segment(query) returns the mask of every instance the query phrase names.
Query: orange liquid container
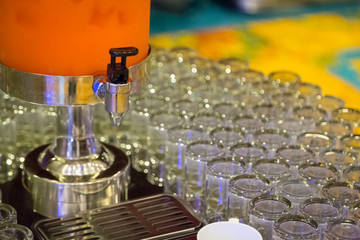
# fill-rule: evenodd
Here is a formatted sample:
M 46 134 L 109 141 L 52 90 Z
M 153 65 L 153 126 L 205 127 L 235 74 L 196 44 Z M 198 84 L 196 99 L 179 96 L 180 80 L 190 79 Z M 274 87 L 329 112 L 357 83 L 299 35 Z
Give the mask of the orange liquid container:
M 0 0 L 0 63 L 25 72 L 64 76 L 73 76 L 90 75 L 98 71 L 106 71 L 107 65 L 110 61 L 109 49 L 111 48 L 135 46 L 139 49 L 138 55 L 128 58 L 127 62 L 128 66 L 138 63 L 148 56 L 149 41 L 150 0 Z

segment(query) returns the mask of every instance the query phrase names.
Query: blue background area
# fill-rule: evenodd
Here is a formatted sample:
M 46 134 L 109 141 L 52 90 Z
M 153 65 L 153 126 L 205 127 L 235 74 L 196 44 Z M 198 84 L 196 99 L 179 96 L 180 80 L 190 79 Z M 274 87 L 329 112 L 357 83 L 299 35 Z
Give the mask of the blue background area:
M 168 32 L 174 32 L 182 30 L 194 30 L 214 27 L 238 24 L 243 24 L 248 22 L 275 18 L 288 17 L 295 17 L 307 13 L 335 12 L 346 15 L 354 14 L 354 9 L 360 9 L 360 1 L 355 1 L 352 3 L 324 4 L 312 6 L 308 6 L 293 8 L 278 9 L 264 13 L 258 14 L 247 14 L 239 11 L 234 8 L 226 7 L 210 0 L 198 0 L 197 4 L 193 7 L 183 12 L 166 11 L 160 9 L 153 5 L 151 12 L 151 23 L 150 28 L 151 34 L 154 34 Z M 169 0 L 173 2 L 177 0 Z

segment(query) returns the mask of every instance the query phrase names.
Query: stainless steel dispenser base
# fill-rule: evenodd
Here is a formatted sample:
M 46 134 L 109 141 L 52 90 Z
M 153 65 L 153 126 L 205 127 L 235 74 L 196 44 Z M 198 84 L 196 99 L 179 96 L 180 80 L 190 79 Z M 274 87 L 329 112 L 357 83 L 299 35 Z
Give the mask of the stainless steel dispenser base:
M 126 155 L 119 149 L 110 145 L 102 144 L 101 148 L 106 152 L 113 155 L 113 160 L 111 164 L 106 170 L 102 171 L 94 178 L 86 181 L 66 182 L 61 181 L 49 171 L 42 167 L 38 157 L 45 156 L 47 159 L 53 157 L 48 145 L 42 146 L 34 150 L 27 155 L 24 167 L 23 184 L 26 189 L 32 194 L 33 206 L 34 211 L 42 215 L 50 217 L 61 217 L 78 213 L 85 210 L 106 206 L 118 203 L 127 199 L 127 188 L 130 181 L 130 163 Z

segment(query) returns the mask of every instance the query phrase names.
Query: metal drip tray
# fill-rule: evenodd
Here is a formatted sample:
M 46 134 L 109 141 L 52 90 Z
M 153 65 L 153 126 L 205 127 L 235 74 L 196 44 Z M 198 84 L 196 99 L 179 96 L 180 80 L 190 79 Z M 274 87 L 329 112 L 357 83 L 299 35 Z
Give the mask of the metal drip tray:
M 108 207 L 104 207 L 80 213 L 70 217 L 47 219 L 41 220 L 34 224 L 34 232 L 40 240 L 73 240 L 77 239 L 98 240 L 102 239 L 107 240 L 116 240 L 163 239 L 176 239 L 195 234 L 203 225 L 200 219 L 187 206 L 174 196 L 162 194 L 139 199 Z

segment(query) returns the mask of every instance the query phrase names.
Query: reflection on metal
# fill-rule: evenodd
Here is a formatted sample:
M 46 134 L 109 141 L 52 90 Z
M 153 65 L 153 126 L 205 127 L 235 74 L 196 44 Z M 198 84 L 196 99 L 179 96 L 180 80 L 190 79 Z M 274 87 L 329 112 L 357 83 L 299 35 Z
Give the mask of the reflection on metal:
M 94 75 L 82 76 L 57 76 L 23 72 L 12 68 L 0 63 L 0 89 L 11 96 L 29 102 L 40 104 L 44 104 L 56 106 L 64 106 L 84 104 L 94 104 L 102 101 L 93 91 Z M 137 92 L 147 80 L 148 78 L 150 67 L 150 58 L 149 56 L 138 64 L 129 67 L 129 78 L 132 78 L 131 90 L 130 94 Z M 103 76 L 107 75 L 104 71 Z
M 53 156 L 48 145 L 40 147 L 28 154 L 24 165 L 23 186 L 32 194 L 33 209 L 39 214 L 50 217 L 61 217 L 77 213 L 86 210 L 100 207 L 118 203 L 126 200 L 127 192 L 127 188 L 130 181 L 130 164 L 128 158 L 121 150 L 106 144 L 102 144 L 102 150 L 113 157 L 113 162 L 107 166 L 91 178 L 87 175 L 79 175 L 77 180 L 75 175 L 70 178 L 59 178 L 46 169 L 39 160 L 45 158 Z M 75 163 L 79 161 L 70 160 Z M 92 161 L 86 161 L 88 164 Z

